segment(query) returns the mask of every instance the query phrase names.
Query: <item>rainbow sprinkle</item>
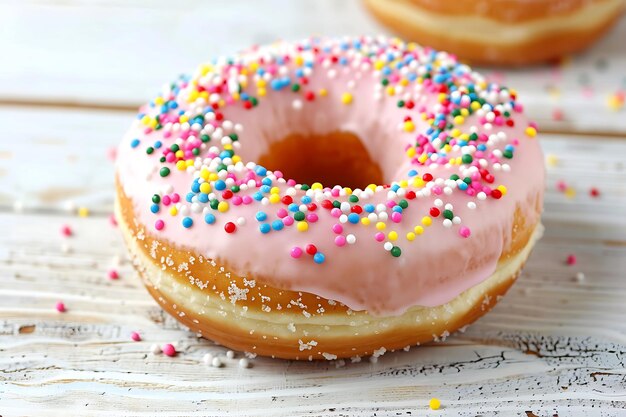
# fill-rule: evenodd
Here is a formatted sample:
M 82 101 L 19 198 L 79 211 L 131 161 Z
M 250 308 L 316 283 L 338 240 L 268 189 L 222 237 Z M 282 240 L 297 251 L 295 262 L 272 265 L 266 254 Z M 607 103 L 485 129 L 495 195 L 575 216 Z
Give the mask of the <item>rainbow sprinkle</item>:
M 148 205 L 155 217 L 154 229 L 158 231 L 171 227 L 190 229 L 214 226 L 221 217 L 224 235 L 236 234 L 240 227 L 255 227 L 260 236 L 283 233 L 306 236 L 307 232 L 319 226 L 321 217 L 333 219 L 328 234 L 339 252 L 363 239 L 373 239 L 393 257 L 401 257 L 405 246 L 418 239 L 436 222 L 452 230 L 457 238 L 468 239 L 473 235 L 452 205 L 446 202 L 448 196 L 460 193 L 467 197 L 467 208 L 474 209 L 485 200 L 498 200 L 506 196 L 507 188 L 497 182 L 498 171 L 508 172 L 519 141 L 537 137 L 537 127 L 533 124 L 521 126 L 522 138 L 508 138 L 503 130 L 515 126 L 514 114 L 523 112 L 515 91 L 486 81 L 467 66 L 457 62 L 452 56 L 395 39 L 363 37 L 337 40 L 308 39 L 296 44 L 283 44 L 274 48 L 258 48 L 236 57 L 218 59 L 201 66 L 193 76 L 181 76 L 150 102 L 136 118 L 144 133 L 129 139 L 132 151 L 158 162 L 157 174 L 165 180 L 182 171 L 189 174 L 189 188 L 184 190 L 169 188 L 156 190 Z M 413 166 L 406 176 L 388 184 L 371 184 L 363 189 L 299 183 L 242 157 L 240 137 L 244 132 L 244 125 L 226 117 L 227 110 L 252 111 L 271 102 L 270 96 L 288 95 L 293 112 L 306 111 L 308 103 L 320 100 L 337 100 L 344 106 L 354 106 L 364 97 L 351 92 L 356 80 L 347 80 L 346 91 L 331 90 L 336 78 L 356 68 L 371 72 L 378 80 L 371 97 L 372 102 L 390 96 L 404 116 L 398 121 L 400 130 L 413 136 L 413 142 L 402 150 Z M 399 234 L 398 224 L 407 223 L 405 214 L 414 200 L 436 195 L 435 206 L 420 215 L 421 221 Z M 285 256 L 322 265 L 331 254 L 319 252 L 312 241 L 303 248 L 295 244 Z M 457 173 L 445 178 L 434 176 L 430 168 L 438 165 L 458 167 Z M 257 209 L 253 218 L 237 217 L 237 207 L 251 205 Z M 408 90 L 428 93 L 436 98 L 436 103 L 426 105 Z M 367 201 L 375 194 L 388 196 L 385 202 L 373 204 Z M 314 87 L 310 81 L 314 72 L 321 72 Z M 493 128 L 493 134 L 479 133 Z

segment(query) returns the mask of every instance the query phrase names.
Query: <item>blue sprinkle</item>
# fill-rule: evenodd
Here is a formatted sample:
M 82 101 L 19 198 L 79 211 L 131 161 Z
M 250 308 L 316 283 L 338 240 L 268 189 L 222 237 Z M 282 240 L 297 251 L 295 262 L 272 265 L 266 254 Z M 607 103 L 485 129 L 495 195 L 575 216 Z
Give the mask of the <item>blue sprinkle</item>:
M 210 213 L 205 215 L 204 219 L 207 224 L 214 224 L 216 220 L 216 218 L 212 213 L 211 215 Z
M 299 211 L 299 205 L 295 203 L 290 203 L 288 207 L 288 210 L 292 212 L 296 212 Z
M 215 182 L 215 189 L 221 191 L 225 189 L 226 189 L 226 185 L 224 181 L 220 179 Z
M 262 166 L 258 165 L 255 168 L 255 173 L 260 176 L 265 176 L 267 172 L 267 169 Z
M 481 144 L 477 146 L 477 150 L 481 151 L 485 151 L 487 148 L 485 144 Z
M 133 139 L 131 142 L 131 146 L 132 148 L 136 148 L 140 144 L 140 140 L 138 139 Z
M 397 212 L 402 213 L 403 210 L 401 206 L 397 205 L 392 208 L 392 209 L 393 212 Z
M 320 264 L 324 262 L 325 260 L 325 255 L 322 253 L 320 252 L 316 252 L 313 258 L 315 263 Z
M 413 169 L 409 171 L 408 174 L 409 177 L 413 177 L 417 175 L 418 175 L 418 171 L 417 171 Z
M 198 196 L 198 201 L 202 203 L 207 203 L 209 200 L 209 195 L 205 193 L 199 193 Z
M 368 204 L 364 205 L 364 210 L 369 213 L 371 213 L 375 211 L 375 206 L 371 204 Z
M 259 229 L 261 233 L 265 234 L 270 232 L 271 230 L 271 228 L 269 224 L 267 223 L 263 223 L 259 225 Z
M 162 142 L 160 141 L 156 141 L 154 144 L 154 148 L 157 149 L 161 148 L 162 144 Z
M 271 187 L 268 185 L 263 185 L 258 189 L 263 193 L 269 193 L 271 191 Z
M 187 193 L 185 198 L 187 202 L 191 203 L 193 198 L 196 194 L 195 194 L 192 192 L 188 193 Z
M 357 224 L 359 221 L 359 215 L 356 213 L 350 213 L 348 216 L 348 221 L 353 224 Z
M 253 195 L 253 199 L 257 201 L 261 201 L 263 198 L 263 194 L 259 191 L 258 191 Z
M 182 225 L 186 228 L 190 228 L 193 224 L 193 220 L 189 217 L 185 217 L 182 221 Z
M 191 187 L 192 192 L 197 193 L 200 191 L 200 184 L 198 182 L 194 182 Z
M 395 192 L 399 190 L 398 189 L 401 187 L 397 184 L 394 184 L 391 188 L 391 190 Z
M 468 186 L 468 184 L 465 184 L 467 183 L 461 181 L 461 182 L 458 183 L 458 188 L 461 190 L 467 190 Z
M 274 220 L 272 223 L 272 229 L 279 231 L 283 229 L 284 225 L 282 221 L 280 220 Z
M 160 209 L 160 206 L 157 204 L 152 204 L 150 208 L 151 212 L 154 213 L 158 213 Z
M 307 204 L 311 203 L 312 200 L 311 197 L 307 196 L 303 196 L 301 199 L 302 204 Z
M 260 221 L 264 221 L 267 219 L 267 215 L 266 213 L 262 211 L 258 211 L 255 216 L 257 221 L 262 222 Z
M 264 178 L 263 179 L 261 182 L 263 185 L 272 185 L 272 180 L 268 177 Z

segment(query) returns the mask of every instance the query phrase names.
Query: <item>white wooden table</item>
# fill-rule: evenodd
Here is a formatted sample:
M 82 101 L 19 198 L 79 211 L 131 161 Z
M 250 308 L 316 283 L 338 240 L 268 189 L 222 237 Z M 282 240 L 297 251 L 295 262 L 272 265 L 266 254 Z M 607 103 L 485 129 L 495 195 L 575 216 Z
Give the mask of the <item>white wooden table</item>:
M 107 156 L 129 124 L 136 106 L 149 99 L 161 84 L 214 54 L 231 52 L 253 43 L 318 34 L 378 33 L 384 31 L 362 12 L 358 1 L 313 0 L 248 2 L 242 1 L 88 0 L 0 0 L 0 337 L 0 416 L 47 415 L 365 416 L 482 415 L 525 416 L 626 416 L 626 109 L 610 111 L 606 100 L 626 87 L 626 19 L 593 50 L 561 65 L 520 70 L 485 70 L 494 77 L 518 88 L 530 114 L 543 125 L 542 144 L 550 162 L 544 221 L 547 230 L 516 285 L 495 309 L 464 332 L 429 346 L 384 356 L 376 363 L 303 363 L 254 358 L 250 369 L 239 369 L 236 360 L 225 360 L 225 367 L 213 368 L 202 363 L 204 353 L 223 355 L 226 350 L 187 331 L 161 311 L 142 287 L 129 264 L 118 231 L 109 223 L 113 192 L 113 168 Z M 151 344 L 178 343 L 180 354 L 174 358 L 149 353 Z M 437 411 L 427 409 L 430 397 L 440 398 L 443 407 Z M 77 217 L 76 206 L 90 208 L 89 217 Z M 75 234 L 67 239 L 59 232 L 67 224 Z M 63 315 L 54 310 L 59 299 L 68 307 Z M 106 277 L 111 267 L 120 272 L 118 281 Z M 143 342 L 130 341 L 131 331 L 141 332 Z M 577 265 L 565 265 L 569 253 L 577 256 Z M 556 188 L 561 180 L 569 189 L 564 193 Z M 589 196 L 594 186 L 601 196 Z

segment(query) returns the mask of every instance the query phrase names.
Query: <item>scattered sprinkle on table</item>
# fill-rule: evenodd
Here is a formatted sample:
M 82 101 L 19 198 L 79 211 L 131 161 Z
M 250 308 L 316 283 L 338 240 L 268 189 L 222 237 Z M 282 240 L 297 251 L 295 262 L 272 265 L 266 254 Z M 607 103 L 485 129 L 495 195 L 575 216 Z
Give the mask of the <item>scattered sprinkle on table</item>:
M 66 307 L 64 303 L 59 301 L 59 302 L 56 303 L 55 307 L 58 312 L 62 313 L 66 312 Z
M 176 356 L 177 352 L 175 346 L 174 348 L 173 344 L 167 343 L 168 344 L 164 344 L 161 348 L 161 351 L 167 356 L 171 357 Z
M 567 265 L 574 265 L 577 263 L 577 259 L 575 255 L 574 254 L 570 254 L 569 256 L 568 254 L 566 261 Z
M 133 341 L 138 342 L 142 340 L 140 334 L 138 332 L 134 331 L 132 331 L 130 336 Z
M 431 399 L 429 402 L 429 406 L 431 410 L 437 410 L 441 407 L 441 403 L 439 399 L 435 398 L 431 398 Z

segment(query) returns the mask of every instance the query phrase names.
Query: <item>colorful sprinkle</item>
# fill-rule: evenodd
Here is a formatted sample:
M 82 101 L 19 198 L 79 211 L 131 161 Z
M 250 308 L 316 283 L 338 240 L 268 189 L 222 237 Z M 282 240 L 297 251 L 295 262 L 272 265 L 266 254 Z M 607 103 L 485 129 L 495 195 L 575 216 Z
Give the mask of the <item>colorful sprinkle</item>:
M 66 307 L 64 303 L 59 301 L 59 302 L 56 303 L 55 307 L 58 312 L 62 313 L 66 312 Z
M 135 331 L 132 331 L 130 335 L 132 341 L 138 342 L 142 340 L 142 339 L 139 333 Z
M 176 349 L 173 344 L 167 343 L 168 344 L 164 344 L 161 348 L 161 351 L 167 356 L 172 357 L 176 356 L 177 352 Z

